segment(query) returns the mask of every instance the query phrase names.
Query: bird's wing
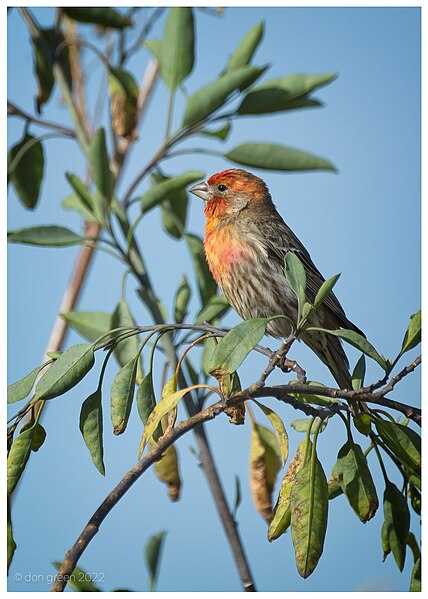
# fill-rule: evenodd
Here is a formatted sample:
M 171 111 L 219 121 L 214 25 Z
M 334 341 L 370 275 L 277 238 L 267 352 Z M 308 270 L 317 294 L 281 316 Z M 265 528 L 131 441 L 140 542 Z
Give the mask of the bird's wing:
M 306 249 L 297 237 L 287 225 L 282 220 L 275 223 L 275 227 L 267 226 L 264 229 L 264 238 L 269 256 L 280 263 L 281 267 L 284 267 L 285 254 L 290 251 L 297 255 L 301 261 L 305 269 L 306 277 L 306 293 L 308 301 L 312 304 L 318 291 L 325 279 L 315 265 Z M 330 310 L 338 320 L 339 326 L 362 333 L 355 325 L 349 321 L 342 307 L 332 291 L 324 300 L 324 306 Z

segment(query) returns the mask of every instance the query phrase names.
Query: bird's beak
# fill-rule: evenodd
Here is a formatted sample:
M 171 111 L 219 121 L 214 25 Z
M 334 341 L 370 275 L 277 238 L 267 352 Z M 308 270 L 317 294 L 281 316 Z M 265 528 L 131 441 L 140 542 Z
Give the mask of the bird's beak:
M 209 198 L 209 190 L 207 182 L 202 182 L 195 185 L 189 189 L 189 192 L 192 193 L 206 202 Z

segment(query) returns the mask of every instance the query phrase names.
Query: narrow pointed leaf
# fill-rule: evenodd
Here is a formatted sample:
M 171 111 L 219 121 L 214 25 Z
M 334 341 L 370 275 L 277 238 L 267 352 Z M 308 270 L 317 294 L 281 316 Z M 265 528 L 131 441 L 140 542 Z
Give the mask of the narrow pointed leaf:
M 161 554 L 162 549 L 166 533 L 166 531 L 162 531 L 152 536 L 151 536 L 146 545 L 145 550 L 145 559 L 149 574 L 149 584 L 150 590 L 154 590 L 156 582 Z
M 21 431 L 19 435 L 14 439 L 7 457 L 7 494 L 11 496 L 23 472 L 30 455 L 34 438 L 35 428 L 35 424 Z
M 297 298 L 301 312 L 305 303 L 306 275 L 304 267 L 297 255 L 292 252 L 287 252 L 285 259 L 285 275 L 288 283 Z
M 128 27 L 132 25 L 132 20 L 114 8 L 101 6 L 99 7 L 64 7 L 63 10 L 68 17 L 76 21 L 86 24 L 93 24 L 108 28 L 121 29 Z
M 44 365 L 39 366 L 34 369 L 27 375 L 15 383 L 8 386 L 7 391 L 7 403 L 14 403 L 23 399 L 27 397 L 31 391 L 35 383 L 36 379 L 38 375 L 41 370 L 47 364 L 42 364 Z
M 315 453 L 297 473 L 290 495 L 291 530 L 298 572 L 303 578 L 307 578 L 314 570 L 322 554 L 327 523 L 328 505 L 328 488 L 326 478 L 320 462 Z
M 86 240 L 65 227 L 51 225 L 53 226 L 46 226 L 23 228 L 8 232 L 7 238 L 9 243 L 16 243 L 39 246 L 54 247 L 69 246 L 83 244 Z
M 72 589 L 79 592 L 100 592 L 101 589 L 93 583 L 91 573 L 76 567 L 67 579 L 67 583 L 70 587 Z M 57 570 L 62 566 L 61 562 L 56 561 L 52 563 Z
M 206 321 L 211 323 L 215 320 L 222 318 L 226 314 L 230 308 L 230 304 L 222 294 L 218 294 L 211 297 L 203 307 L 196 317 L 196 323 L 202 323 Z
M 113 176 L 109 166 L 109 157 L 107 151 L 105 131 L 104 128 L 99 128 L 92 139 L 89 149 L 88 156 L 91 168 L 92 176 L 96 187 L 101 195 L 106 207 L 109 207 L 112 197 L 114 185 Z
M 114 351 L 114 355 L 121 366 L 125 366 L 136 354 L 139 348 L 139 337 L 137 333 L 124 339 L 117 344 Z M 116 307 L 112 315 L 112 328 L 127 327 L 135 327 L 136 325 L 135 320 L 126 301 L 122 299 Z M 138 360 L 137 383 L 140 383 L 142 379 L 142 366 L 141 355 Z
M 185 234 L 185 238 L 187 242 L 189 250 L 190 251 L 197 280 L 200 297 L 202 306 L 205 306 L 207 302 L 212 296 L 216 295 L 217 290 L 217 286 L 210 272 L 205 259 L 204 249 L 202 240 L 195 235 L 189 234 Z
M 110 408 L 111 420 L 113 427 L 113 433 L 116 435 L 122 434 L 126 428 L 130 414 L 135 391 L 135 386 L 138 362 L 140 355 L 139 352 L 120 370 L 114 379 L 111 387 L 110 398 Z
M 223 126 L 218 129 L 202 129 L 198 130 L 198 134 L 201 135 L 211 137 L 215 137 L 223 141 L 227 139 L 231 131 L 231 124 L 228 120 Z
M 185 275 L 183 277 L 178 288 L 175 296 L 174 309 L 174 317 L 176 323 L 182 323 L 186 317 L 187 313 L 188 305 L 191 295 L 191 290 Z
M 421 309 L 417 313 L 412 316 L 408 328 L 404 337 L 400 354 L 401 355 L 417 346 L 421 341 Z
M 388 371 L 388 367 L 385 359 L 381 356 L 367 339 L 355 331 L 347 330 L 332 330 L 316 327 L 308 327 L 306 331 L 318 331 L 327 333 L 338 337 L 346 341 L 351 345 L 361 351 L 366 355 L 374 360 L 386 371 Z
M 32 136 L 26 133 L 23 139 L 11 148 L 8 155 L 8 166 L 13 168 L 8 173 L 8 178 L 14 187 L 17 194 L 18 198 L 25 207 L 30 209 L 34 209 L 38 203 L 40 191 L 44 173 L 44 153 L 42 143 Z
M 103 433 L 102 398 L 101 389 L 100 387 L 84 401 L 81 408 L 79 427 L 86 445 L 91 455 L 94 465 L 102 475 L 105 475 L 105 469 L 103 459 Z
M 340 403 L 337 399 L 315 394 L 291 393 L 289 394 L 295 398 L 304 403 L 309 403 L 321 406 L 327 406 L 333 403 Z M 326 386 L 315 381 L 307 381 L 308 386 L 320 387 L 324 387 Z M 290 384 L 296 384 L 298 381 L 290 381 Z
M 233 504 L 232 515 L 233 519 L 237 519 L 236 518 L 237 511 L 240 505 L 242 500 L 241 487 L 239 476 L 235 475 L 235 498 Z
M 46 438 L 47 434 L 43 426 L 38 422 L 37 421 L 34 425 L 34 432 L 33 441 L 31 446 L 31 450 L 37 452 L 44 443 Z
M 179 86 L 192 71 L 194 63 L 194 21 L 192 8 L 188 7 L 174 7 L 169 10 L 167 18 L 159 55 L 161 73 L 165 82 L 172 92 Z
M 338 274 L 323 282 L 317 293 L 313 305 L 316 310 L 323 302 L 332 290 L 341 275 Z
M 79 383 L 82 378 L 88 373 L 94 364 L 94 350 L 91 344 L 77 344 L 64 351 L 52 365 L 39 381 L 36 387 L 35 396 L 36 400 L 47 400 L 62 395 Z
M 241 165 L 268 170 L 289 171 L 302 171 L 325 170 L 336 171 L 335 166 L 325 159 L 317 156 L 294 148 L 268 143 L 246 143 L 236 147 L 225 154 L 226 159 Z
M 263 37 L 264 31 L 264 23 L 262 20 L 247 32 L 230 58 L 226 71 L 231 71 L 237 68 L 245 66 L 249 64 Z
M 383 501 L 384 516 L 390 548 L 399 569 L 402 571 L 404 567 L 407 540 L 409 531 L 410 521 L 410 515 L 407 504 L 407 500 L 394 484 L 387 480 Z
M 298 432 L 302 433 L 306 433 L 311 429 L 310 434 L 314 434 L 317 430 L 320 434 L 326 427 L 329 419 L 326 419 L 321 422 L 320 418 L 316 417 L 314 420 L 311 418 L 307 418 L 297 419 L 291 422 L 291 427 Z
M 360 446 L 354 443 L 347 441 L 339 451 L 337 463 L 337 472 L 342 489 L 352 508 L 361 521 L 365 523 L 375 515 L 379 504 L 375 486 L 368 466 L 366 458 Z
M 307 441 L 305 438 L 299 445 L 296 453 L 289 465 L 282 481 L 278 499 L 275 506 L 272 518 L 269 524 L 268 533 L 268 539 L 270 542 L 280 537 L 286 531 L 289 526 L 291 521 L 290 502 L 290 494 L 297 472 L 302 468 L 307 446 Z M 309 451 L 311 446 L 310 442 Z
M 143 213 L 146 213 L 164 201 L 169 199 L 178 192 L 186 189 L 191 184 L 201 180 L 204 176 L 204 171 L 187 171 L 181 175 L 163 180 L 158 183 L 143 195 L 141 201 L 141 208 Z
M 414 430 L 400 424 L 378 419 L 375 422 L 376 428 L 380 436 L 385 443 L 404 464 L 413 470 L 416 474 L 420 474 L 421 470 L 421 437 Z
M 279 445 L 273 432 L 269 429 L 252 421 L 251 445 L 250 456 L 250 483 L 251 491 L 254 503 L 257 510 L 264 519 L 269 522 L 272 515 L 272 493 L 278 472 L 281 467 L 281 455 Z
M 141 456 L 148 441 L 152 437 L 163 417 L 163 416 L 176 407 L 184 395 L 193 389 L 193 387 L 187 387 L 189 388 L 182 389 L 170 395 L 163 397 L 155 407 L 148 417 L 143 433 L 138 452 L 138 457 Z
M 228 332 L 219 342 L 212 355 L 208 366 L 209 372 L 232 373 L 236 371 L 255 346 L 260 342 L 264 335 L 269 318 L 255 318 L 241 323 Z
M 284 465 L 288 457 L 289 447 L 288 435 L 282 420 L 279 415 L 274 412 L 274 411 L 255 400 L 254 400 L 261 410 L 263 411 L 270 421 L 272 425 L 280 447 L 282 460 L 282 466 Z
M 248 87 L 262 75 L 267 67 L 260 68 L 248 66 L 244 66 L 235 69 L 227 73 L 218 79 L 204 86 L 188 98 L 184 112 L 182 126 L 186 127 L 202 121 L 208 116 L 223 105 L 227 98 L 236 90 L 242 90 Z
M 112 325 L 112 317 L 110 314 L 103 312 L 77 312 L 73 312 L 61 313 L 61 317 L 66 321 L 68 325 L 90 342 L 94 342 L 101 336 L 114 328 Z
M 334 74 L 314 75 L 295 74 L 272 80 L 264 82 L 253 89 L 246 95 L 238 109 L 238 114 L 263 114 L 287 110 L 301 103 L 305 100 L 310 102 L 308 95 L 317 89 L 333 81 L 338 76 Z
M 352 387 L 354 390 L 358 390 L 362 388 L 364 384 L 364 380 L 366 368 L 366 363 L 364 354 L 362 354 L 357 363 L 352 374 Z

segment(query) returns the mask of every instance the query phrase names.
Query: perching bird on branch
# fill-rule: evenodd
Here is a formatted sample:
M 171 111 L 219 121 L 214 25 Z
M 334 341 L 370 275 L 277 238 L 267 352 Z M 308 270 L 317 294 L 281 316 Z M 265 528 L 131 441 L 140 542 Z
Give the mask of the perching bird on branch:
M 262 179 L 242 169 L 229 169 L 213 175 L 206 181 L 191 187 L 190 192 L 204 200 L 206 221 L 204 245 L 206 258 L 213 277 L 231 305 L 243 319 L 284 315 L 296 324 L 298 307 L 296 296 L 288 285 L 284 272 L 284 260 L 288 252 L 294 252 L 304 265 L 306 276 L 306 299 L 312 304 L 316 294 L 324 280 L 304 246 L 283 220 L 273 204 L 268 188 Z M 327 366 L 341 388 L 352 388 L 348 360 L 338 337 L 318 332 L 302 332 L 301 338 Z M 335 295 L 331 291 L 322 304 L 310 318 L 310 325 L 328 329 L 345 328 L 363 334 L 347 317 Z M 291 324 L 285 319 L 278 319 L 269 323 L 267 331 L 275 337 L 287 337 L 291 331 Z

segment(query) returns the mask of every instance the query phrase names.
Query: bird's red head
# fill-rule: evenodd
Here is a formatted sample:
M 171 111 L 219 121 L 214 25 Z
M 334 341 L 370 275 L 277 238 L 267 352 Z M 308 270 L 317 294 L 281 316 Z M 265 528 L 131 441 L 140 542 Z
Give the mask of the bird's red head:
M 217 220 L 230 215 L 240 213 L 243 209 L 266 203 L 271 203 L 271 198 L 267 187 L 263 180 L 253 174 L 241 169 L 228 169 L 212 175 L 208 180 L 191 188 L 190 191 L 199 197 L 206 201 L 205 212 L 207 220 L 215 218 Z

